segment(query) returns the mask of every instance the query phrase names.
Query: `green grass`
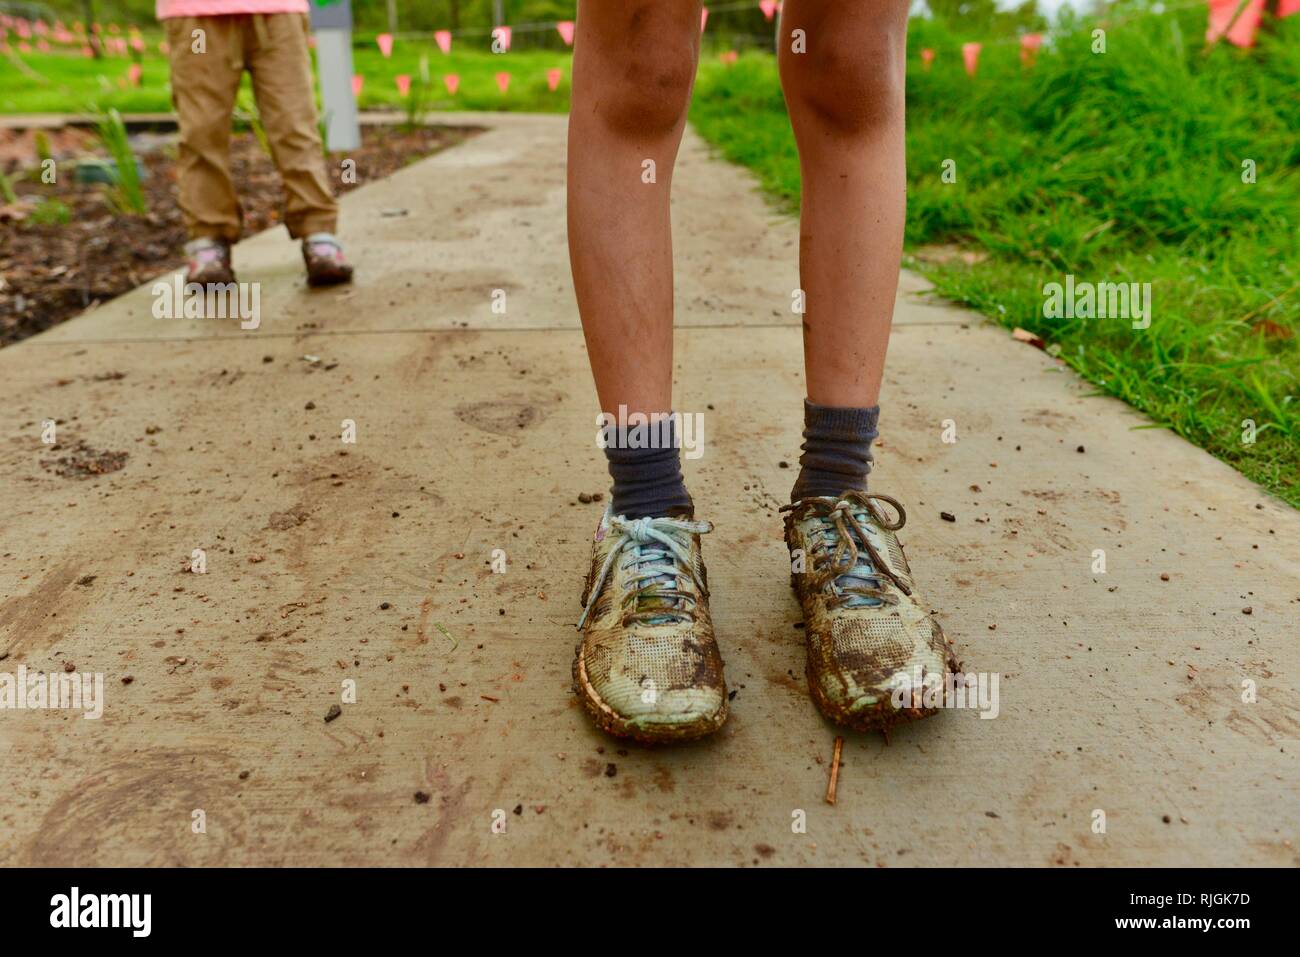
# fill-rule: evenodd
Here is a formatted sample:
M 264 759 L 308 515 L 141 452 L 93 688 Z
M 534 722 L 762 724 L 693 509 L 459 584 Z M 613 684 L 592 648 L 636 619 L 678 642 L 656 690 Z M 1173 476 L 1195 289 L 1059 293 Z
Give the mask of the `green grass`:
M 453 50 L 452 55 L 443 55 L 434 43 L 397 40 L 391 59 L 384 59 L 374 44 L 360 40 L 354 48 L 354 71 L 365 78 L 359 102 L 360 108 L 404 110 L 406 101 L 399 94 L 394 77 L 408 73 L 418 85 L 420 55 L 428 55 L 431 75 L 431 94 L 425 107 L 431 111 L 476 110 L 515 110 L 537 112 L 565 112 L 568 108 L 570 55 L 559 51 L 520 51 L 499 55 L 473 50 Z M 157 48 L 161 33 L 147 33 L 140 86 L 124 88 L 118 82 L 126 76 L 131 60 L 113 57 L 98 61 L 67 53 L 0 56 L 0 113 L 94 113 L 114 107 L 122 113 L 167 112 L 171 110 L 168 63 Z M 561 68 L 563 77 L 557 92 L 547 89 L 547 70 Z M 460 75 L 460 85 L 455 96 L 448 94 L 442 78 L 451 72 Z M 494 75 L 501 70 L 512 74 L 508 93 L 501 94 Z
M 986 46 L 975 80 L 962 71 L 959 42 L 924 21 L 913 32 L 908 84 L 909 249 L 915 254 L 934 244 L 954 244 L 988 254 L 979 262 L 910 260 L 947 298 L 969 305 L 1007 328 L 1022 327 L 1044 337 L 1052 351 L 1106 394 L 1117 396 L 1238 469 L 1295 506 L 1300 504 L 1300 440 L 1296 402 L 1300 308 L 1300 16 L 1286 21 L 1253 52 L 1203 47 L 1204 10 L 1179 17 L 1145 17 L 1110 27 L 1106 55 L 1090 53 L 1088 27 L 1059 38 L 1055 50 L 1042 50 L 1036 68 L 1022 68 L 1015 44 Z M 692 112 L 693 124 L 726 158 L 750 167 L 777 201 L 793 211 L 800 195 L 798 163 L 773 60 L 753 53 L 729 69 L 705 59 Z M 1123 319 L 1046 319 L 1043 287 L 1072 273 L 1078 281 L 1152 283 L 1151 327 L 1140 331 Z M 927 45 L 940 51 L 931 73 L 920 70 L 918 50 Z M 944 184 L 940 174 L 946 159 L 957 161 L 957 183 Z M 1242 159 L 1256 161 L 1257 182 L 1242 183 Z M 1243 443 L 1243 419 L 1256 423 L 1256 442 Z

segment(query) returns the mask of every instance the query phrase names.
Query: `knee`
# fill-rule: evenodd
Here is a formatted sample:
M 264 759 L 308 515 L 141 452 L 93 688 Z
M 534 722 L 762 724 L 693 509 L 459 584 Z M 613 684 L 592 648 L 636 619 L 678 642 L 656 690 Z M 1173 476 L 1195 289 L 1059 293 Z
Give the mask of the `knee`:
M 904 113 L 905 93 L 902 41 L 883 34 L 867 44 L 851 44 L 837 38 L 830 38 L 819 44 L 810 43 L 807 53 L 784 53 L 781 64 L 782 82 L 792 120 L 797 123 L 813 123 L 829 132 L 847 136 L 860 135 L 899 121 Z
M 604 81 L 596 92 L 598 99 L 598 112 L 611 129 L 621 134 L 643 136 L 659 136 L 669 133 L 682 122 L 688 107 L 697 62 L 693 38 L 681 38 L 673 43 L 661 38 L 658 45 L 631 53 L 626 59 L 611 63 Z

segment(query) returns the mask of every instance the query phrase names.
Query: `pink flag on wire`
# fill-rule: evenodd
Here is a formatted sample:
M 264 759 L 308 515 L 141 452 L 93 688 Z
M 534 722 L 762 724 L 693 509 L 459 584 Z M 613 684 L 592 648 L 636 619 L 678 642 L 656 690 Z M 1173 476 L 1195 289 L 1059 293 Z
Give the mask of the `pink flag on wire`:
M 495 74 L 496 83 L 501 93 L 505 94 L 508 90 L 511 78 L 511 74 L 507 72 L 503 71 Z
M 18 48 L 20 52 L 26 54 L 31 52 L 31 47 L 29 43 L 25 40 L 20 42 Z
M 494 41 L 499 41 L 503 51 L 509 51 L 512 37 L 512 27 L 502 25 L 493 28 L 491 35 Z
M 1042 43 L 1042 34 L 1031 33 L 1020 36 L 1020 58 L 1023 65 L 1032 66 L 1035 62 L 1037 53 Z
M 392 52 L 394 40 L 393 35 L 388 33 L 381 33 L 376 36 L 376 42 L 381 53 L 384 58 L 390 58 Z
M 708 7 L 701 7 L 701 16 L 700 29 L 702 33 L 705 29 L 708 17 Z
M 402 74 L 395 76 L 395 82 L 400 96 L 405 97 L 409 95 L 411 83 L 411 75 Z
M 458 90 L 460 79 L 459 74 L 448 74 L 443 77 L 444 84 L 450 95 L 454 96 Z
M 565 44 L 569 46 L 573 45 L 575 25 L 573 21 L 561 21 L 556 24 L 556 28 Z
M 966 71 L 972 78 L 976 73 L 980 52 L 982 48 L 982 44 L 975 42 L 963 43 L 962 50 L 963 58 Z
M 364 76 L 355 74 L 352 77 L 352 91 L 354 98 L 360 96 L 364 83 Z
M 142 67 L 138 64 L 131 64 L 128 70 L 128 77 L 129 81 L 132 86 L 140 86 L 142 77 Z
M 130 44 L 131 48 L 138 52 L 143 52 L 145 48 L 143 38 L 137 35 L 130 40 Z
M 920 51 L 920 53 L 924 69 L 928 71 L 930 69 L 935 57 L 935 51 L 929 48 L 925 48 Z
M 1277 10 L 1277 17 L 1283 18 L 1300 12 L 1300 0 L 1279 0 Z
M 50 45 L 47 40 L 42 37 L 37 43 L 37 49 L 44 54 L 50 52 Z
M 548 88 L 552 93 L 557 90 L 562 78 L 562 71 L 558 68 L 553 68 L 547 70 L 547 82 Z
M 82 56 L 85 58 L 93 58 L 94 54 L 92 48 L 88 45 L 82 46 Z
M 735 50 L 730 50 L 719 53 L 719 58 L 722 63 L 727 66 L 730 66 L 736 63 L 738 58 L 738 52 Z
M 1267 0 L 1250 0 L 1234 21 L 1233 17 L 1239 5 L 1239 0 L 1209 0 L 1209 20 L 1206 35 L 1206 42 L 1212 44 L 1225 35 L 1229 42 L 1239 47 L 1249 47 L 1254 45 L 1256 34 Z
M 773 0 L 760 0 L 759 6 L 767 20 L 771 21 L 776 13 L 777 3 Z
M 450 54 L 452 36 L 450 30 L 440 30 L 435 32 L 434 36 L 438 46 L 443 54 Z

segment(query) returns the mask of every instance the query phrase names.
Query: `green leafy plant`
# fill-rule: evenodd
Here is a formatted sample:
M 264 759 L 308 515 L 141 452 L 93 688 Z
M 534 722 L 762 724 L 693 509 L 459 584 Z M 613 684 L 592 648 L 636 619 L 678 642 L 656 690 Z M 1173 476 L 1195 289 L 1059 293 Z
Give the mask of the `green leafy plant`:
M 331 113 L 318 112 L 317 125 L 319 138 L 323 155 L 328 158 L 329 154 L 328 139 L 328 132 Z
M 111 109 L 97 121 L 97 134 L 113 161 L 114 167 L 113 177 L 114 183 L 109 195 L 114 205 L 123 213 L 144 215 L 148 210 L 141 185 L 140 173 L 135 156 L 131 148 L 127 131 L 121 115 L 116 109 Z
M 267 134 L 254 99 L 247 90 L 241 90 L 238 97 L 235 113 L 235 118 L 240 122 L 248 125 L 257 139 L 260 146 L 267 156 L 273 155 Z
M 428 57 L 423 54 L 420 59 L 418 76 L 413 79 L 406 99 L 404 129 L 408 131 L 424 125 L 425 117 L 429 109 L 431 97 L 431 82 Z
M 28 222 L 39 225 L 65 225 L 71 221 L 71 211 L 63 202 L 52 197 L 48 197 L 37 205 L 28 218 Z

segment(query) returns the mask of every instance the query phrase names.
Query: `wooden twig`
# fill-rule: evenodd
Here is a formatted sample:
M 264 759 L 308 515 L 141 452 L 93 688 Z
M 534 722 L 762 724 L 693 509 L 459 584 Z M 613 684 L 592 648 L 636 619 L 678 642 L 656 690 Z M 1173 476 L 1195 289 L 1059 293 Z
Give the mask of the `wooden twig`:
M 836 802 L 836 791 L 843 744 L 843 736 L 836 736 L 834 746 L 830 776 L 825 801 L 833 806 Z

